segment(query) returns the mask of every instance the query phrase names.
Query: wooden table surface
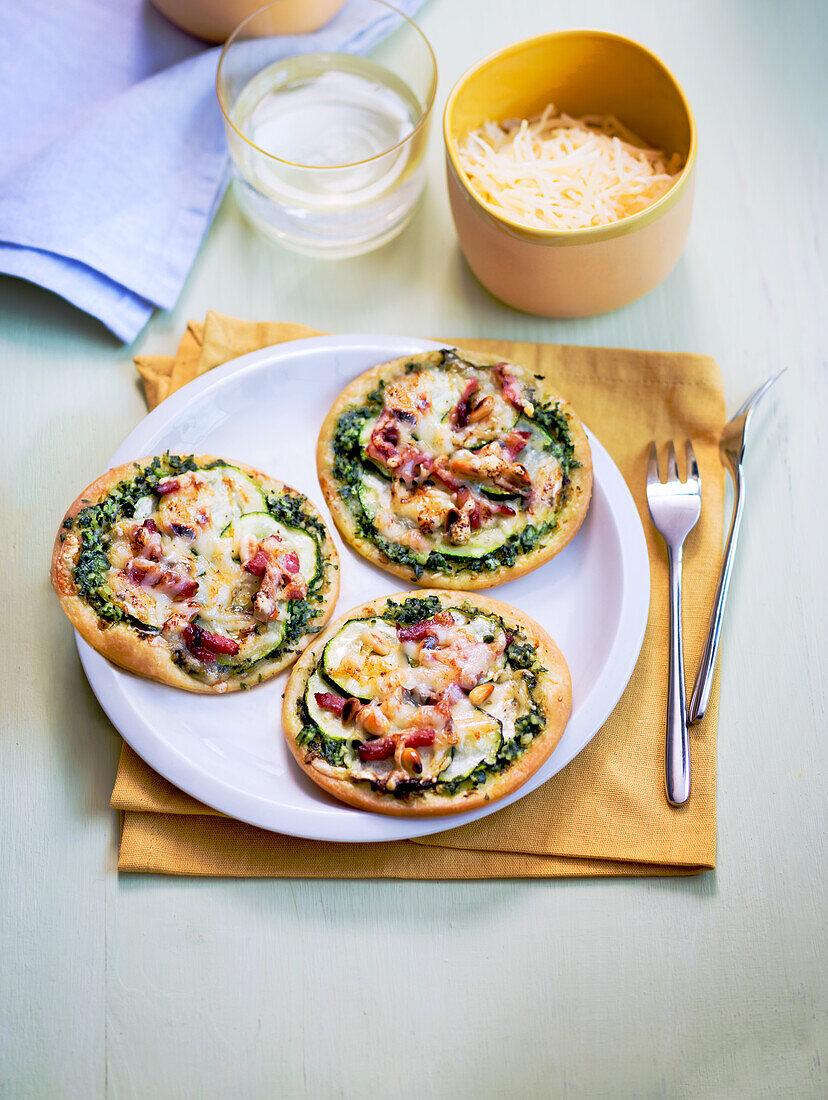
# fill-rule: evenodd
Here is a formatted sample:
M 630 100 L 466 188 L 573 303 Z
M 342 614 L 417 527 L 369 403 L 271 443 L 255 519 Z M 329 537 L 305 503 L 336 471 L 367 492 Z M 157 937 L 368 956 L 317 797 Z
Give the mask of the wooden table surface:
M 340 262 L 313 261 L 283 251 L 255 235 L 227 196 L 174 312 L 157 314 L 133 347 L 121 347 L 92 320 L 48 293 L 12 279 L 0 279 L 0 360 L 4 506 L 13 534 L 5 542 L 0 922 L 0 1095 L 13 1098 L 398 1097 L 823 1097 L 828 1095 L 826 904 L 826 623 L 824 467 L 826 452 L 824 5 L 714 0 L 699 3 L 431 0 L 420 17 L 441 66 L 426 202 L 402 237 L 371 256 Z M 730 410 L 773 370 L 790 369 L 758 419 L 748 462 L 749 496 L 724 636 L 720 744 L 718 869 L 696 878 L 448 883 L 193 880 L 116 874 L 117 820 L 108 805 L 120 743 L 82 677 L 74 645 L 46 580 L 50 543 L 64 507 L 99 471 L 145 410 L 130 357 L 134 352 L 171 351 L 186 321 L 211 308 L 244 317 L 298 321 L 329 331 L 478 336 L 712 353 L 722 365 Z M 443 182 L 439 115 L 453 81 L 477 59 L 522 36 L 581 25 L 620 31 L 647 43 L 675 71 L 695 109 L 700 136 L 697 202 L 687 252 L 669 279 L 648 297 L 611 315 L 567 323 L 524 316 L 496 303 L 472 279 L 458 252 Z

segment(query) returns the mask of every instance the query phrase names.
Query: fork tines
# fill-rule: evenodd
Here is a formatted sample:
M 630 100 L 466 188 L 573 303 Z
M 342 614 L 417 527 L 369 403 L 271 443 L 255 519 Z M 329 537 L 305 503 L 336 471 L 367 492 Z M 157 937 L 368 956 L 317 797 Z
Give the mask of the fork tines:
M 655 483 L 663 484 L 660 480 L 657 450 L 655 442 L 651 441 L 649 448 L 647 479 L 648 488 Z M 687 482 L 700 483 L 700 477 L 698 463 L 691 443 L 688 439 L 685 444 L 686 454 Z M 680 482 L 678 471 L 676 451 L 672 439 L 667 444 L 667 482 Z

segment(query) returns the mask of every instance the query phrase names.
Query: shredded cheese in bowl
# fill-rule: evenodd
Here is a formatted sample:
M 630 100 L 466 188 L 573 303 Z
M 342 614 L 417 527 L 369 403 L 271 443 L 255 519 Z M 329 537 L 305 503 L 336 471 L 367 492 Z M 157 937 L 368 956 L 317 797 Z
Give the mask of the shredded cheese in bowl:
M 663 152 L 650 148 L 613 116 L 570 117 L 549 104 L 540 117 L 532 120 L 488 121 L 468 134 L 457 150 L 459 162 L 473 188 L 499 213 L 532 228 L 562 230 L 586 228 L 610 223 L 642 211 L 660 199 L 674 184 L 682 167 L 682 157 L 676 153 L 668 159 Z

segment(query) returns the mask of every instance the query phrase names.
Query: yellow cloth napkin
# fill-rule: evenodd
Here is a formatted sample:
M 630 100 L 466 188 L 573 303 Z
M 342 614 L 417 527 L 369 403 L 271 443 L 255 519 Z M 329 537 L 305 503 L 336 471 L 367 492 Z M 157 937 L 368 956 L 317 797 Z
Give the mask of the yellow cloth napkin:
M 525 798 L 477 822 L 416 841 L 352 845 L 300 840 L 264 831 L 220 815 L 176 789 L 124 745 L 111 804 L 122 812 L 120 871 L 200 875 L 359 878 L 460 879 L 594 875 L 670 875 L 695 873 L 715 865 L 715 780 L 718 680 L 705 720 L 691 731 L 693 793 L 688 806 L 671 809 L 663 793 L 664 737 L 667 680 L 668 582 L 665 551 L 649 520 L 643 489 L 648 441 L 692 438 L 703 480 L 703 515 L 685 545 L 684 625 L 687 668 L 692 676 L 698 664 L 720 561 L 724 481 L 716 446 L 725 417 L 720 371 L 712 358 L 694 355 L 463 339 L 447 342 L 512 358 L 549 377 L 608 449 L 629 484 L 642 518 L 650 557 L 652 584 L 650 615 L 644 644 L 632 679 L 612 715 L 589 745 L 559 774 Z M 175 356 L 145 356 L 135 359 L 151 408 L 187 382 L 228 360 L 261 347 L 317 334 L 300 325 L 246 322 L 209 312 L 204 323 L 190 323 Z

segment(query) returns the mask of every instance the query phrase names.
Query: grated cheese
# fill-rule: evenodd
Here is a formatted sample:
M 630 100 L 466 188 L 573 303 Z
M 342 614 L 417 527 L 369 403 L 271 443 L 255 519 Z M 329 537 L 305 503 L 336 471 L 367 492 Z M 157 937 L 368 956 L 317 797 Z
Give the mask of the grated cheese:
M 458 148 L 459 162 L 475 191 L 500 213 L 529 227 L 562 230 L 604 225 L 642 211 L 662 197 L 676 181 L 683 161 L 677 153 L 668 159 L 664 153 L 650 148 L 613 116 L 572 118 L 550 104 L 535 120 L 488 121 L 468 134 Z

